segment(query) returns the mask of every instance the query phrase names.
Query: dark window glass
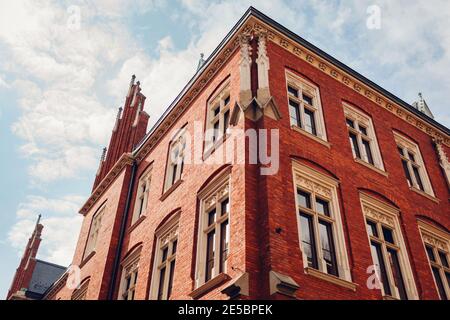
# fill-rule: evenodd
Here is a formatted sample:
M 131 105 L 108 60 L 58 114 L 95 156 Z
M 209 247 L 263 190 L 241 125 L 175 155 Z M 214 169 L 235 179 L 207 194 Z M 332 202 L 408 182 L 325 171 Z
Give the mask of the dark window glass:
M 367 128 L 363 126 L 359 125 L 357 126 L 359 126 L 359 130 L 362 134 L 367 136 Z
M 299 108 L 299 104 L 290 100 L 289 103 L 289 110 L 291 125 L 294 125 L 298 127 L 301 127 L 300 114 Z
M 385 262 L 384 261 L 381 249 L 381 245 L 375 241 L 371 241 L 371 252 L 373 261 L 380 279 L 379 279 L 382 284 L 383 289 L 385 294 L 387 295 L 391 295 L 391 291 L 390 286 L 387 275 Z
M 347 125 L 353 128 L 354 128 L 354 121 L 350 119 L 346 119 L 346 121 Z
M 230 96 L 227 96 L 224 101 L 224 104 L 227 105 L 230 101 Z
M 447 272 L 445 273 L 446 277 L 448 286 L 450 287 L 450 273 Z
M 311 205 L 310 194 L 299 189 L 297 191 L 297 196 L 298 204 L 303 207 L 306 208 L 311 208 Z
M 314 112 L 310 110 L 305 108 L 305 130 L 310 133 L 314 135 L 317 135 L 316 128 L 314 117 Z
M 313 98 L 309 96 L 303 94 L 303 101 L 312 106 L 313 104 Z
M 352 149 L 354 154 L 357 158 L 361 159 L 361 155 L 359 147 L 357 140 L 357 138 L 355 134 L 351 132 L 349 132 L 349 138 Z
M 412 182 L 411 176 L 408 168 L 407 161 L 403 159 L 402 160 L 402 164 L 404 171 L 406 177 L 408 182 L 411 187 L 413 185 Z
M 318 213 L 328 216 L 330 216 L 329 204 L 328 201 L 327 201 L 317 198 L 316 201 L 316 209 Z
M 322 250 L 323 257 L 325 261 L 327 269 L 327 273 L 333 275 L 338 276 L 338 271 L 335 251 L 333 237 L 331 224 L 327 222 L 323 221 L 319 221 L 319 230 L 321 242 Z
M 413 167 L 414 175 L 416 179 L 417 184 L 420 190 L 424 191 L 424 188 L 421 177 L 419 172 L 419 168 L 414 166 Z
M 318 265 L 314 236 L 313 225 L 312 217 L 308 215 L 304 214 L 300 214 L 301 228 L 302 248 L 307 258 L 308 266 L 317 269 Z
M 370 145 L 370 142 L 366 140 L 362 139 L 362 143 L 365 149 L 367 157 L 367 161 L 371 164 L 374 165 L 374 162 Z
M 447 267 L 445 268 L 449 268 L 449 264 L 448 262 L 446 253 L 441 251 L 438 251 L 439 256 L 441 261 L 442 266 Z
M 391 265 L 391 269 L 392 271 L 395 284 L 399 292 L 400 299 L 403 300 L 407 300 L 408 298 L 407 296 L 403 278 L 398 257 L 398 254 L 396 249 L 389 248 L 387 249 L 389 256 L 389 260 Z
M 227 110 L 224 114 L 224 125 L 223 129 L 224 128 L 223 132 L 224 136 L 227 132 L 227 130 L 229 126 L 230 110 Z
M 428 257 L 430 261 L 435 262 L 436 262 L 435 254 L 434 253 L 433 248 L 428 245 L 425 246 Z
M 411 161 L 414 162 L 415 162 L 415 158 L 414 154 L 413 154 L 410 152 L 408 152 L 408 156 Z
M 403 149 L 401 147 L 397 147 L 397 149 L 400 155 L 403 156 Z
M 377 224 L 369 220 L 367 220 L 366 225 L 367 231 L 369 235 L 376 237 L 378 237 L 378 233 L 376 225 Z
M 219 134 L 219 120 L 217 120 L 213 125 L 213 142 L 215 142 L 216 141 Z
M 384 226 L 382 226 L 382 231 L 384 240 L 392 244 L 395 244 L 394 239 L 393 231 L 390 229 Z
M 165 262 L 167 258 L 168 252 L 168 247 L 165 247 L 162 251 L 162 253 L 161 262 Z
M 229 246 L 228 242 L 229 226 L 228 220 L 225 220 L 221 225 L 221 238 L 220 249 L 220 271 L 218 272 L 225 272 L 225 263 L 227 259 L 228 255 Z
M 215 208 L 211 210 L 208 214 L 208 226 L 209 226 L 215 222 L 216 209 Z
M 229 199 L 227 198 L 221 202 L 221 215 L 223 215 L 229 212 Z
M 173 240 L 172 249 L 172 255 L 176 253 L 177 249 L 177 240 L 175 240 L 174 242 Z
M 171 295 L 172 291 L 173 283 L 174 272 L 175 266 L 175 259 L 171 261 L 170 266 L 169 279 L 167 295 L 167 299 L 169 299 Z
M 205 281 L 209 281 L 212 278 L 214 265 L 214 259 L 215 251 L 214 247 L 215 239 L 215 231 L 214 229 L 208 233 L 207 236 L 207 249 L 206 262 L 206 266 Z
M 447 300 L 448 298 L 445 291 L 444 284 L 443 282 L 438 268 L 434 267 L 432 267 L 432 270 L 435 281 L 439 294 L 440 298 L 443 300 Z M 448 276 L 447 277 L 448 279 Z
M 293 95 L 293 96 L 298 97 L 298 90 L 297 90 L 294 88 L 290 86 L 288 86 L 288 92 Z
M 214 108 L 214 116 L 217 116 L 220 112 L 220 106 L 218 106 Z
M 157 299 L 160 300 L 164 299 L 163 298 L 164 285 L 166 269 L 164 266 L 162 269 L 161 267 L 160 273 L 159 284 L 158 291 L 158 295 Z

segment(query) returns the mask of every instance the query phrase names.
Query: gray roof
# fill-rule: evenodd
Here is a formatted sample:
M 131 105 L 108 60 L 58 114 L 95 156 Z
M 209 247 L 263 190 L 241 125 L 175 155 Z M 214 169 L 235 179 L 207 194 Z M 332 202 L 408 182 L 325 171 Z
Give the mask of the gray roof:
M 58 265 L 44 261 L 36 259 L 36 263 L 29 286 L 27 289 L 26 295 L 32 298 L 37 298 L 41 297 L 44 292 L 66 271 L 66 267 Z

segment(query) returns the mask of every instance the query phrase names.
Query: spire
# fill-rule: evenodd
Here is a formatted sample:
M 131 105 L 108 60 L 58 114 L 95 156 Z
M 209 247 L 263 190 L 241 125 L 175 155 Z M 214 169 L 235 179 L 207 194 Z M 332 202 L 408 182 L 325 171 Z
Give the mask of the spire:
M 130 97 L 132 92 L 132 88 L 133 88 L 135 82 L 136 76 L 133 74 L 131 78 L 131 80 L 129 86 L 129 90 L 127 96 L 128 97 Z
M 102 151 L 101 160 L 102 163 L 105 159 L 107 150 L 107 147 L 104 147 Z
M 204 53 L 200 53 L 200 57 L 197 68 L 197 71 L 201 69 L 205 63 L 207 61 L 204 58 Z
M 102 151 L 102 152 L 99 165 L 96 175 L 96 176 L 100 175 L 103 165 L 104 162 L 106 157 L 107 148 L 105 146 Z
M 419 97 L 418 101 L 413 102 L 412 106 L 419 111 L 423 113 L 429 117 L 433 119 L 434 119 L 434 116 L 431 111 L 423 97 L 422 93 L 420 92 L 419 91 L 418 96 Z
M 118 108 L 118 113 L 117 113 L 115 125 L 113 131 L 116 131 L 119 125 L 119 123 L 121 116 L 123 108 L 121 107 Z

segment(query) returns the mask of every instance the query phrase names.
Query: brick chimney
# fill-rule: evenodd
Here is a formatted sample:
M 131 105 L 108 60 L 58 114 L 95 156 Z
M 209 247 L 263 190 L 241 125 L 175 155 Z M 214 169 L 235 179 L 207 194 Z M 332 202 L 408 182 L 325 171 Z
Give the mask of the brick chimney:
M 36 261 L 36 257 L 41 241 L 41 235 L 43 226 L 40 222 L 41 215 L 39 215 L 36 223 L 34 231 L 29 239 L 19 266 L 16 270 L 14 278 L 9 291 L 8 292 L 7 299 L 9 299 L 15 294 L 23 288 L 28 288 L 35 267 Z
M 134 74 L 131 79 L 130 83 L 125 101 L 124 107 L 119 109 L 113 129 L 109 145 L 105 156 L 103 153 L 99 166 L 93 186 L 92 191 L 94 190 L 122 155 L 122 154 L 131 152 L 138 143 L 142 140 L 146 133 L 149 117 L 149 115 L 143 110 L 146 98 L 141 92 L 140 84 L 139 80 L 135 83 L 136 78 Z

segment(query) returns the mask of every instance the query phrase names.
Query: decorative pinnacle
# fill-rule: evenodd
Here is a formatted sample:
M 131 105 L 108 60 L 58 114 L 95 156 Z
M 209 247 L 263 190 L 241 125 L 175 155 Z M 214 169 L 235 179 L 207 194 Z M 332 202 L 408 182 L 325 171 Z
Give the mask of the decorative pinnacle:
M 102 163 L 105 159 L 107 150 L 107 147 L 104 147 L 102 153 L 101 157 L 101 161 Z
M 197 71 L 203 66 L 206 61 L 205 61 L 204 57 L 204 53 L 200 53 L 200 57 L 197 68 Z
M 41 214 L 38 214 L 37 222 L 36 223 L 36 227 L 38 225 L 42 216 Z

